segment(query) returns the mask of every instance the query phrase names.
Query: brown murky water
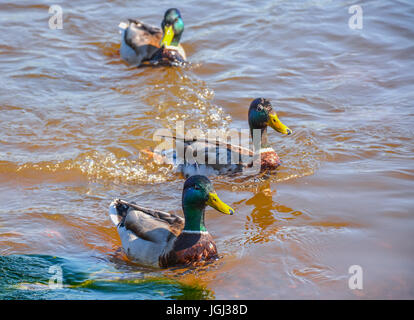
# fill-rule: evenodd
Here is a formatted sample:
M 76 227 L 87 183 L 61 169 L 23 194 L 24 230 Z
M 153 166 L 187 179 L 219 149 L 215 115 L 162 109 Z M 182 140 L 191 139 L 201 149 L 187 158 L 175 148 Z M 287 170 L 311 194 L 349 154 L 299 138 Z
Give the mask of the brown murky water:
M 130 68 L 121 61 L 118 52 L 120 41 L 117 26 L 122 19 L 134 17 L 158 26 L 171 1 L 133 1 L 54 1 L 63 8 L 63 30 L 49 30 L 49 1 L 1 1 L 0 10 L 0 250 L 1 256 L 25 255 L 50 255 L 87 265 L 99 264 L 99 279 L 140 278 L 172 279 L 181 284 L 199 288 L 208 294 L 183 296 L 192 298 L 243 299 L 328 298 L 414 298 L 414 167 L 413 163 L 414 113 L 414 4 L 410 1 L 363 1 L 363 30 L 354 30 L 348 27 L 348 9 L 356 1 L 181 1 L 179 6 L 186 26 L 182 42 L 193 65 L 189 68 Z M 223 258 L 202 270 L 147 270 L 126 261 L 117 251 L 121 242 L 107 214 L 109 202 L 116 197 L 135 200 L 141 204 L 179 213 L 183 179 L 168 168 L 140 159 L 138 150 L 158 145 L 152 138 L 156 128 L 175 128 L 176 120 L 184 120 L 186 128 L 247 128 L 247 110 L 251 99 L 262 96 L 270 98 L 283 122 L 295 132 L 285 137 L 271 131 L 269 138 L 284 164 L 270 179 L 239 177 L 212 178 L 220 197 L 237 211 L 231 218 L 208 209 L 207 225 L 215 240 Z M 360 265 L 363 270 L 363 290 L 351 290 L 348 286 L 350 265 Z M 157 279 L 151 286 L 154 298 L 170 297 Z M 9 298 L 17 298 L 20 286 L 8 286 Z M 88 297 L 103 298 L 95 286 Z M 119 298 L 141 298 L 145 296 L 126 295 Z M 62 298 L 53 292 L 46 298 Z M 86 297 L 67 294 L 66 298 Z

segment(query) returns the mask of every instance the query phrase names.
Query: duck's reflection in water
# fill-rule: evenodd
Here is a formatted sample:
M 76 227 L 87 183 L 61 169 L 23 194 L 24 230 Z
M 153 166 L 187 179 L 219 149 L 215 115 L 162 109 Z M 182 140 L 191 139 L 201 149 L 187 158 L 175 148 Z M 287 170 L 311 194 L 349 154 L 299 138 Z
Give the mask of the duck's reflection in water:
M 247 220 L 245 226 L 247 233 L 247 243 L 254 243 L 267 242 L 275 239 L 280 228 L 286 225 L 286 220 L 294 219 L 302 213 L 291 208 L 274 201 L 274 196 L 276 195 L 277 191 L 270 181 L 268 175 L 264 175 L 260 180 L 257 186 L 257 192 L 249 199 L 244 203 L 248 206 L 254 206 L 251 214 L 247 216 Z

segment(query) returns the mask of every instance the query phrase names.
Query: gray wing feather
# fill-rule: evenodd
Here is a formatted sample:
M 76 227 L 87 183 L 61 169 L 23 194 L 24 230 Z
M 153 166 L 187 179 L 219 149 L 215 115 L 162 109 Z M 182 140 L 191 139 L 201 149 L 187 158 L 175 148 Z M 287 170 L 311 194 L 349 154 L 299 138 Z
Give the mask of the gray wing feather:
M 128 230 L 132 231 L 139 238 L 150 241 L 160 243 L 164 241 L 167 241 L 180 233 L 184 226 L 184 220 L 182 217 L 162 211 L 147 208 L 122 200 L 118 199 L 116 203 L 118 213 L 121 217 L 121 221 L 118 227 L 124 227 Z

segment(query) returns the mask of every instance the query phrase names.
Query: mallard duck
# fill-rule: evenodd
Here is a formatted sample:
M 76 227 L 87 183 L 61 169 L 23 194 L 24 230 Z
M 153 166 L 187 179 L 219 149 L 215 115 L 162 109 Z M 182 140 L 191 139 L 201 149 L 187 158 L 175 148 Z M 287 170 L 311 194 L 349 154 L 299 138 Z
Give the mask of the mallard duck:
M 142 153 L 154 158 L 158 162 L 177 164 L 177 171 L 181 172 L 187 177 L 195 174 L 214 175 L 218 175 L 233 173 L 242 171 L 245 167 L 252 167 L 255 163 L 260 171 L 276 169 L 281 163 L 280 159 L 275 151 L 268 143 L 267 129 L 268 126 L 283 134 L 289 135 L 293 132 L 280 121 L 269 100 L 262 98 L 257 98 L 251 102 L 248 113 L 248 120 L 250 131 L 250 138 L 256 136 L 259 138 L 253 141 L 254 151 L 241 146 L 228 143 L 219 139 L 214 140 L 201 138 L 191 138 L 193 139 L 180 138 L 174 135 L 161 135 L 159 137 L 176 140 L 178 149 L 178 141 L 183 145 L 183 152 L 178 152 L 171 150 L 159 152 L 155 152 L 148 150 L 141 150 Z M 179 159 L 178 153 L 184 156 L 184 160 Z
M 167 10 L 161 23 L 162 29 L 146 24 L 138 20 L 128 19 L 128 22 L 121 22 L 119 26 L 122 36 L 122 41 L 120 49 L 120 55 L 128 64 L 139 66 L 148 61 L 151 65 L 170 65 L 185 64 L 186 56 L 184 49 L 179 43 L 181 37 L 184 30 L 184 24 L 179 9 L 172 8 Z
M 182 196 L 182 204 L 184 219 L 177 215 L 157 210 L 142 207 L 136 204 L 117 199 L 110 204 L 109 213 L 111 219 L 116 226 L 125 252 L 131 260 L 142 265 L 164 268 L 179 265 L 194 266 L 217 257 L 217 250 L 214 240 L 207 230 L 205 224 L 205 209 L 208 205 L 225 214 L 233 215 L 234 210 L 219 199 L 209 179 L 205 176 L 197 175 L 189 178 L 185 181 Z

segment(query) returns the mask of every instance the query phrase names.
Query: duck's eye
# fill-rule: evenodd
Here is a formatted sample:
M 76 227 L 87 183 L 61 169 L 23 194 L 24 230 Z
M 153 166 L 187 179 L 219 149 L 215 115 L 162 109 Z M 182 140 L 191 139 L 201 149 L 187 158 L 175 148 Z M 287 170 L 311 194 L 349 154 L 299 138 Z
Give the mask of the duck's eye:
M 194 187 L 195 190 L 200 190 L 200 187 L 196 185 Z
M 262 111 L 263 110 L 263 106 L 259 104 L 257 107 L 258 112 L 259 111 Z

